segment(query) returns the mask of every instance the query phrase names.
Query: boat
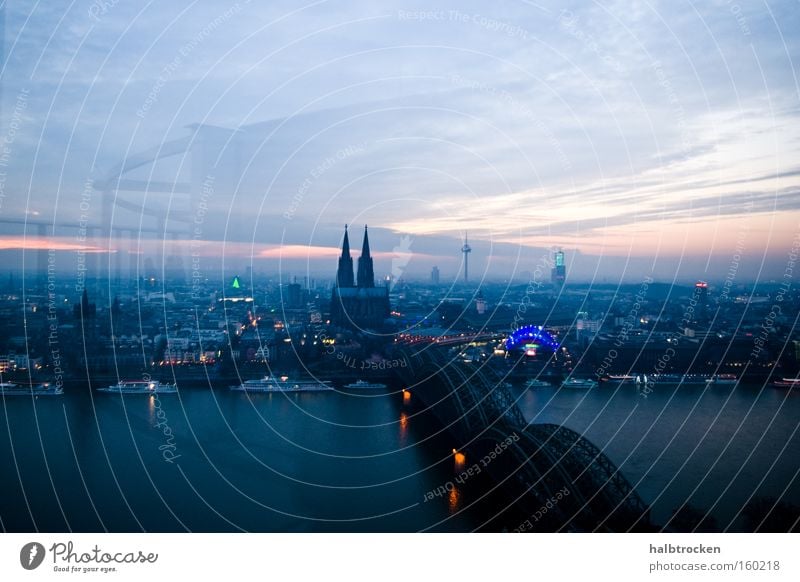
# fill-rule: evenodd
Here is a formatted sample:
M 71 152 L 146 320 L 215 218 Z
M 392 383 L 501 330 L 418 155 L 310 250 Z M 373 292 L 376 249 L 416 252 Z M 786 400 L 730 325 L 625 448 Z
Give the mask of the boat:
M 346 385 L 343 387 L 350 389 L 383 389 L 387 388 L 387 385 L 382 383 L 370 382 L 362 380 L 359 380 L 355 382 Z
M 773 381 L 772 384 L 774 387 L 781 388 L 800 389 L 800 378 L 781 378 L 783 379 Z
M 177 393 L 177 386 L 174 384 L 163 384 L 156 380 L 120 380 L 117 384 L 103 388 L 99 388 L 98 392 L 125 394 L 150 394 Z
M 638 380 L 640 384 L 642 379 L 637 376 L 630 375 L 624 374 L 616 375 L 612 374 L 607 376 L 607 382 L 619 383 L 619 384 L 627 382 L 633 382 Z
M 63 394 L 63 388 L 59 385 L 55 385 L 48 383 L 42 383 L 34 385 L 22 385 L 9 382 L 2 382 L 0 385 L 0 395 L 4 396 L 53 396 Z
M 691 375 L 669 374 L 656 374 L 650 377 L 650 383 L 655 384 L 671 384 L 683 386 L 705 386 L 714 381 L 710 377 L 703 375 Z
M 721 375 L 716 375 L 711 378 L 710 382 L 716 385 L 734 385 L 738 383 L 738 378 L 733 374 L 719 374 Z
M 525 382 L 525 388 L 530 389 L 535 389 L 552 388 L 553 385 L 545 381 L 538 379 L 534 378 L 529 380 Z
M 561 385 L 562 388 L 579 389 L 589 389 L 597 387 L 598 384 L 597 381 L 590 379 L 571 378 L 564 381 Z
M 248 380 L 243 382 L 239 385 L 230 386 L 230 390 L 234 391 L 253 392 L 298 392 L 329 391 L 334 390 L 329 381 L 307 380 L 302 380 L 292 381 L 285 377 L 277 378 L 268 375 L 260 379 Z

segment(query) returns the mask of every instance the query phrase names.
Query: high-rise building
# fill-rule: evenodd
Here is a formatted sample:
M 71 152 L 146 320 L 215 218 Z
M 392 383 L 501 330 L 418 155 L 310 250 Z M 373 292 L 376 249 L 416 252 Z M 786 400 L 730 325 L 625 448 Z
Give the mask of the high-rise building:
M 390 313 L 389 294 L 388 286 L 376 287 L 374 279 L 374 266 L 370 251 L 367 226 L 365 226 L 361 255 L 358 260 L 358 268 L 356 281 L 353 280 L 353 261 L 350 255 L 349 237 L 346 226 L 342 247 L 342 251 L 338 261 L 336 283 L 332 291 L 330 311 L 333 324 L 345 327 L 366 328 L 380 328 Z
M 479 315 L 484 315 L 486 311 L 487 307 L 487 303 L 483 295 L 482 290 L 479 290 L 476 296 L 475 301 L 476 310 Z
M 566 276 L 565 255 L 561 248 L 554 253 L 554 266 L 551 271 L 551 281 L 554 286 L 559 287 L 563 286 Z
M 89 302 L 87 290 L 84 289 L 79 303 L 73 305 L 73 313 L 76 318 L 84 319 L 93 318 L 96 314 L 96 304 Z
M 708 283 L 704 281 L 698 281 L 695 285 L 695 290 L 699 308 L 698 313 L 699 319 L 704 321 L 708 319 Z
M 431 274 L 431 283 L 437 286 L 440 282 L 440 272 L 438 266 L 434 266 L 432 269 Z
M 286 307 L 291 308 L 297 308 L 303 305 L 303 290 L 300 284 L 295 282 L 287 285 L 286 302 Z

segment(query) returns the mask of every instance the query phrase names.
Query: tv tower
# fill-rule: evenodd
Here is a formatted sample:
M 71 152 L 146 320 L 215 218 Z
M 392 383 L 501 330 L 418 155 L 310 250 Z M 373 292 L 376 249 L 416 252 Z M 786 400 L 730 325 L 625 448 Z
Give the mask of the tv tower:
M 469 254 L 472 250 L 468 243 L 467 234 L 465 231 L 464 246 L 463 244 L 461 251 L 464 256 L 464 282 L 467 283 L 468 281 L 468 258 Z

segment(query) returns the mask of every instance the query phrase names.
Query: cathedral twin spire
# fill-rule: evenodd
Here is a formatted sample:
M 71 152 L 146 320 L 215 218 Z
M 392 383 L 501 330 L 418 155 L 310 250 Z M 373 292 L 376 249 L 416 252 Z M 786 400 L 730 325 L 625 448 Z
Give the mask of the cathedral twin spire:
M 341 255 L 338 260 L 338 264 L 336 284 L 339 288 L 354 287 L 353 265 L 353 261 L 350 255 L 349 237 L 348 236 L 347 225 L 345 225 L 345 231 Z
M 375 287 L 373 261 L 370 252 L 367 225 L 365 228 L 361 255 L 358 260 L 358 265 L 357 278 L 354 284 L 353 269 L 353 260 L 350 254 L 350 247 L 347 226 L 346 224 L 341 255 L 338 260 L 337 281 L 337 286 L 341 288 L 351 287 L 366 288 Z

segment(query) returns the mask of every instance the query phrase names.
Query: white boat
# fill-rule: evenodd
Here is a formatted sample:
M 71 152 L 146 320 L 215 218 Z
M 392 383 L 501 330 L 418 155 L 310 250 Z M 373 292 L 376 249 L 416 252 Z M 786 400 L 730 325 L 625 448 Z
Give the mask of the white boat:
M 63 387 L 47 383 L 43 383 L 29 386 L 6 382 L 0 383 L 0 395 L 5 396 L 51 396 L 63 394 Z
M 800 389 L 800 378 L 781 378 L 783 379 L 773 381 L 772 384 L 775 387 L 779 388 Z
M 264 378 L 244 381 L 242 384 L 230 386 L 230 390 L 234 391 L 253 392 L 300 392 L 323 391 L 334 390 L 329 381 L 305 380 L 292 381 L 287 378 L 276 378 L 272 376 L 265 376 Z
M 598 383 L 594 380 L 588 379 L 571 378 L 564 381 L 561 385 L 562 388 L 579 389 L 589 389 L 597 387 Z
M 355 382 L 346 385 L 343 387 L 350 389 L 383 389 L 387 388 L 387 385 L 382 383 L 375 383 L 362 380 L 359 380 Z
M 553 388 L 552 384 L 542 380 L 538 379 L 530 379 L 524 384 L 525 388 L 530 389 L 534 389 Z
M 163 384 L 156 380 L 120 380 L 117 384 L 103 388 L 99 388 L 98 392 L 125 394 L 150 394 L 177 393 L 177 388 L 175 384 Z
M 641 383 L 641 377 L 626 374 L 622 374 L 618 375 L 610 374 L 607 379 L 608 382 L 620 383 L 633 382 Z
M 679 375 L 681 374 L 654 374 L 651 378 L 651 383 L 654 384 L 673 385 L 686 386 L 704 386 L 714 382 L 710 377 L 705 375 L 691 374 Z M 647 383 L 646 376 L 645 377 L 645 383 Z

